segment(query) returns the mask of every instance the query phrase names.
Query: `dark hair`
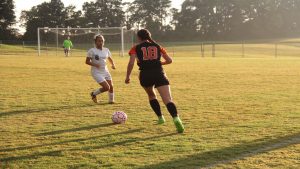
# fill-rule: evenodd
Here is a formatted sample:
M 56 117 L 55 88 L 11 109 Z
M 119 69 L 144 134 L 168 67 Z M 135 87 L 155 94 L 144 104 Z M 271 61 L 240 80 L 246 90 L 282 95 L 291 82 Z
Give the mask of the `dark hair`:
M 142 29 L 137 32 L 137 36 L 142 40 L 147 40 L 151 42 L 152 43 L 157 43 L 152 39 L 150 31 L 146 29 Z

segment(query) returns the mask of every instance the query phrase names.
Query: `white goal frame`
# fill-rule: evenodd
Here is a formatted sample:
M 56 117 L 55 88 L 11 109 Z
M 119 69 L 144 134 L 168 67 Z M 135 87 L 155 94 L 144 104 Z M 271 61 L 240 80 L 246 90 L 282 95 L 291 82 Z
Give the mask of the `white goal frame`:
M 47 31 L 51 29 L 56 31 L 56 42 L 57 50 L 59 45 L 58 42 L 58 34 L 59 36 L 58 30 L 68 30 L 66 31 L 75 30 L 89 30 L 98 31 L 96 32 L 100 33 L 102 29 L 103 30 L 119 29 L 120 30 L 121 40 L 121 56 L 123 56 L 125 55 L 124 42 L 124 30 L 127 28 L 123 27 L 106 27 L 100 28 L 102 27 L 92 28 L 74 28 L 70 27 L 64 28 L 54 27 L 56 28 L 42 27 L 38 27 L 37 30 L 37 34 L 38 52 L 38 56 L 42 55 L 41 54 L 41 46 L 40 31 Z M 105 37 L 105 34 L 104 35 Z

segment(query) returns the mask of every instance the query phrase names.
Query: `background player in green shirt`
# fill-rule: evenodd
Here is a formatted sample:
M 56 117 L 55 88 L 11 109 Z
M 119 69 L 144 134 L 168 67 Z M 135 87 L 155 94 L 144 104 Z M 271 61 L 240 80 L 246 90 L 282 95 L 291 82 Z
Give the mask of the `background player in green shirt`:
M 64 52 L 66 57 L 69 56 L 69 53 L 71 49 L 73 46 L 72 42 L 71 41 L 69 36 L 66 40 L 64 40 L 63 44 Z

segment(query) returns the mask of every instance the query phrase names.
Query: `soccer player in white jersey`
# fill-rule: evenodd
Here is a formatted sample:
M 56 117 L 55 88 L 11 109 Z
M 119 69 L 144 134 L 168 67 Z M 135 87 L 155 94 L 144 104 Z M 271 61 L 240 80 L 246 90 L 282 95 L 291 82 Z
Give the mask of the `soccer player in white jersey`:
M 97 98 L 96 96 L 100 94 L 108 91 L 109 99 L 108 103 L 114 103 L 114 95 L 113 84 L 111 74 L 110 74 L 106 64 L 106 60 L 108 60 L 112 66 L 112 69 L 115 69 L 115 66 L 111 53 L 108 48 L 105 48 L 104 45 L 105 40 L 103 36 L 99 34 L 94 36 L 95 47 L 90 49 L 87 54 L 86 60 L 86 64 L 91 66 L 91 74 L 95 81 L 100 84 L 101 88 L 98 89 L 92 92 L 91 93 L 92 100 L 96 103 L 97 103 Z

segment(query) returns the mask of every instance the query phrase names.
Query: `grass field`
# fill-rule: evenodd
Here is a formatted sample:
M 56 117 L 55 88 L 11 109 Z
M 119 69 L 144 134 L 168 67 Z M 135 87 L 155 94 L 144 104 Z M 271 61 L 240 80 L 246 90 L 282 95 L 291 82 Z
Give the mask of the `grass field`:
M 89 96 L 89 92 L 98 87 L 89 74 L 89 67 L 84 64 L 85 57 L 71 57 L 67 58 L 60 56 L 41 57 L 18 54 L 0 56 L 0 168 L 33 168 L 37 169 L 48 168 L 92 168 L 165 169 L 174 168 L 185 169 L 208 168 L 300 168 L 300 58 L 294 57 L 298 51 L 288 50 L 286 57 L 267 57 L 258 51 L 265 46 L 256 46 L 253 56 L 248 58 L 234 57 L 229 57 L 231 51 L 225 51 L 226 46 L 221 46 L 224 50 L 217 53 L 221 57 L 212 58 L 195 56 L 198 51 L 192 50 L 193 46 L 177 46 L 191 51 L 176 52 L 173 64 L 164 67 L 171 82 L 172 93 L 187 131 L 183 134 L 177 134 L 165 107 L 162 108 L 168 123 L 161 126 L 155 124 L 156 118 L 149 105 L 145 93 L 139 85 L 137 77 L 138 72 L 136 65 L 133 73 L 131 85 L 124 85 L 128 57 L 114 57 L 118 70 L 111 71 L 114 81 L 116 96 L 116 104 L 111 105 L 107 104 L 107 94 L 102 94 L 100 104 L 93 104 Z M 128 114 L 128 121 L 123 125 L 113 125 L 110 118 L 112 113 L 120 109 Z M 292 53 L 289 57 L 288 52 Z

